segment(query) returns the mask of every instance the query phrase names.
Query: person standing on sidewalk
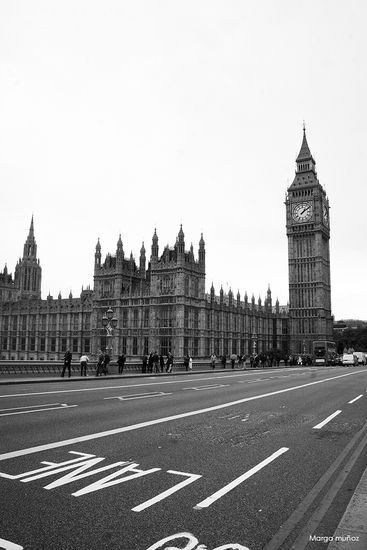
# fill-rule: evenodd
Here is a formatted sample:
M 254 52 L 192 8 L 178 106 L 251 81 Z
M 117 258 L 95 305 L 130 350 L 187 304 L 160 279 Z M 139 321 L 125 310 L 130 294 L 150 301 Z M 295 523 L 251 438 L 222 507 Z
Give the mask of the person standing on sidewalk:
M 106 376 L 108 373 L 108 366 L 110 362 L 110 355 L 109 357 L 107 350 L 104 356 L 103 365 L 103 374 Z
M 118 370 L 119 374 L 123 373 L 124 367 L 126 360 L 126 356 L 123 354 L 121 354 L 118 358 L 117 362 L 118 366 Z
M 80 359 L 81 371 L 81 376 L 87 376 L 87 365 L 89 361 L 89 357 L 86 355 L 82 355 Z
M 216 360 L 216 355 L 213 353 L 210 358 L 211 367 L 214 371 L 215 368 Z
M 71 377 L 71 367 L 72 355 L 70 351 L 71 350 L 67 350 L 64 356 L 64 363 L 62 372 L 61 377 L 64 377 L 65 372 L 66 368 L 68 368 L 69 378 Z
M 103 374 L 102 373 L 102 372 L 104 360 L 104 355 L 102 351 L 100 349 L 98 352 L 98 358 L 96 372 L 95 376 L 97 377 Z

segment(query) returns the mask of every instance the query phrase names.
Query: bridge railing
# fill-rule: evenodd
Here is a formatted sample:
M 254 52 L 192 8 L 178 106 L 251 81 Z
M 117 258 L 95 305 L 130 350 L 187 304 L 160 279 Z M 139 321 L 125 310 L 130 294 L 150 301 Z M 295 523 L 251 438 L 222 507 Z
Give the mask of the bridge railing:
M 59 361 L 15 361 L 13 360 L 5 361 L 0 361 L 0 377 L 5 377 L 23 375 L 45 376 L 50 375 L 61 375 L 63 368 L 63 362 Z M 125 363 L 123 373 L 130 374 L 142 373 L 143 369 L 141 361 L 132 360 Z M 193 361 L 193 370 L 205 370 L 210 368 L 210 364 L 209 360 Z M 87 375 L 92 376 L 96 374 L 97 364 L 94 360 L 87 365 Z M 71 362 L 71 371 L 74 376 L 80 375 L 80 362 Z M 185 371 L 185 367 L 182 361 L 178 361 L 173 363 L 173 372 L 181 371 Z M 118 366 L 116 362 L 111 362 L 108 366 L 108 374 L 118 374 Z M 222 367 L 218 362 L 217 368 Z M 166 367 L 164 367 L 163 372 L 166 372 Z M 66 374 L 68 373 L 68 369 L 66 369 Z M 146 370 L 146 374 L 150 373 Z M 153 374 L 155 373 L 153 368 Z

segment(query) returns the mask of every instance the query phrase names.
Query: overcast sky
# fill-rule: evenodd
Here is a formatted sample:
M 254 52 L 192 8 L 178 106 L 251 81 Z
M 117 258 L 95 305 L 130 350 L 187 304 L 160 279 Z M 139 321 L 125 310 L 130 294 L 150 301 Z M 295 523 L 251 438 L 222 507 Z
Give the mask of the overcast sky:
M 276 1 L 156 0 L 96 0 L 30 1 L 4 0 L 0 3 L 0 176 L 1 186 L 0 247 L 0 270 L 6 264 L 12 273 L 27 235 L 32 214 L 41 265 L 43 295 L 79 295 L 82 286 L 92 285 L 95 246 L 99 236 L 103 254 L 114 253 L 120 232 L 125 254 L 137 257 L 143 240 L 149 257 L 153 232 L 156 226 L 161 252 L 166 244 L 173 245 L 182 222 L 187 250 L 193 242 L 196 257 L 201 231 L 206 243 L 206 287 L 227 290 L 263 297 L 270 282 L 274 300 L 288 301 L 287 239 L 285 225 L 285 192 L 294 179 L 295 159 L 301 146 L 303 121 L 320 180 L 330 199 L 332 308 L 336 319 L 351 318 L 367 319 L 366 278 L 366 210 L 367 44 L 365 0 L 280 0 Z

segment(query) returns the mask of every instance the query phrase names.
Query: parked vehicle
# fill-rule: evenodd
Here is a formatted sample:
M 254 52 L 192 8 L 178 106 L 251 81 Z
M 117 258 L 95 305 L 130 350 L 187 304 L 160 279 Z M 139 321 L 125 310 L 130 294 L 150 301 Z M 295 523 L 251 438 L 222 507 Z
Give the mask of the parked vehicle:
M 361 352 L 354 352 L 354 355 L 357 356 L 358 362 L 358 364 L 365 365 L 366 365 L 366 357 L 365 353 Z
M 342 362 L 343 366 L 348 366 L 358 365 L 358 359 L 356 355 L 354 354 L 343 354 Z

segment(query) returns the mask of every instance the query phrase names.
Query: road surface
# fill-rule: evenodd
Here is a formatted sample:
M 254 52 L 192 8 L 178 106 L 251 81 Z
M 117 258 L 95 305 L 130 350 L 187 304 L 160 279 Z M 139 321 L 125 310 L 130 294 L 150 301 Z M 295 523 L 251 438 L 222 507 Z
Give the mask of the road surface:
M 305 367 L 255 371 L 224 371 L 176 376 L 153 376 L 144 378 L 79 380 L 0 386 L 0 490 L 1 497 L 0 548 L 15 550 L 156 550 L 165 548 L 262 550 L 326 548 L 325 542 L 317 539 L 333 534 L 367 462 L 367 368 L 323 368 Z

